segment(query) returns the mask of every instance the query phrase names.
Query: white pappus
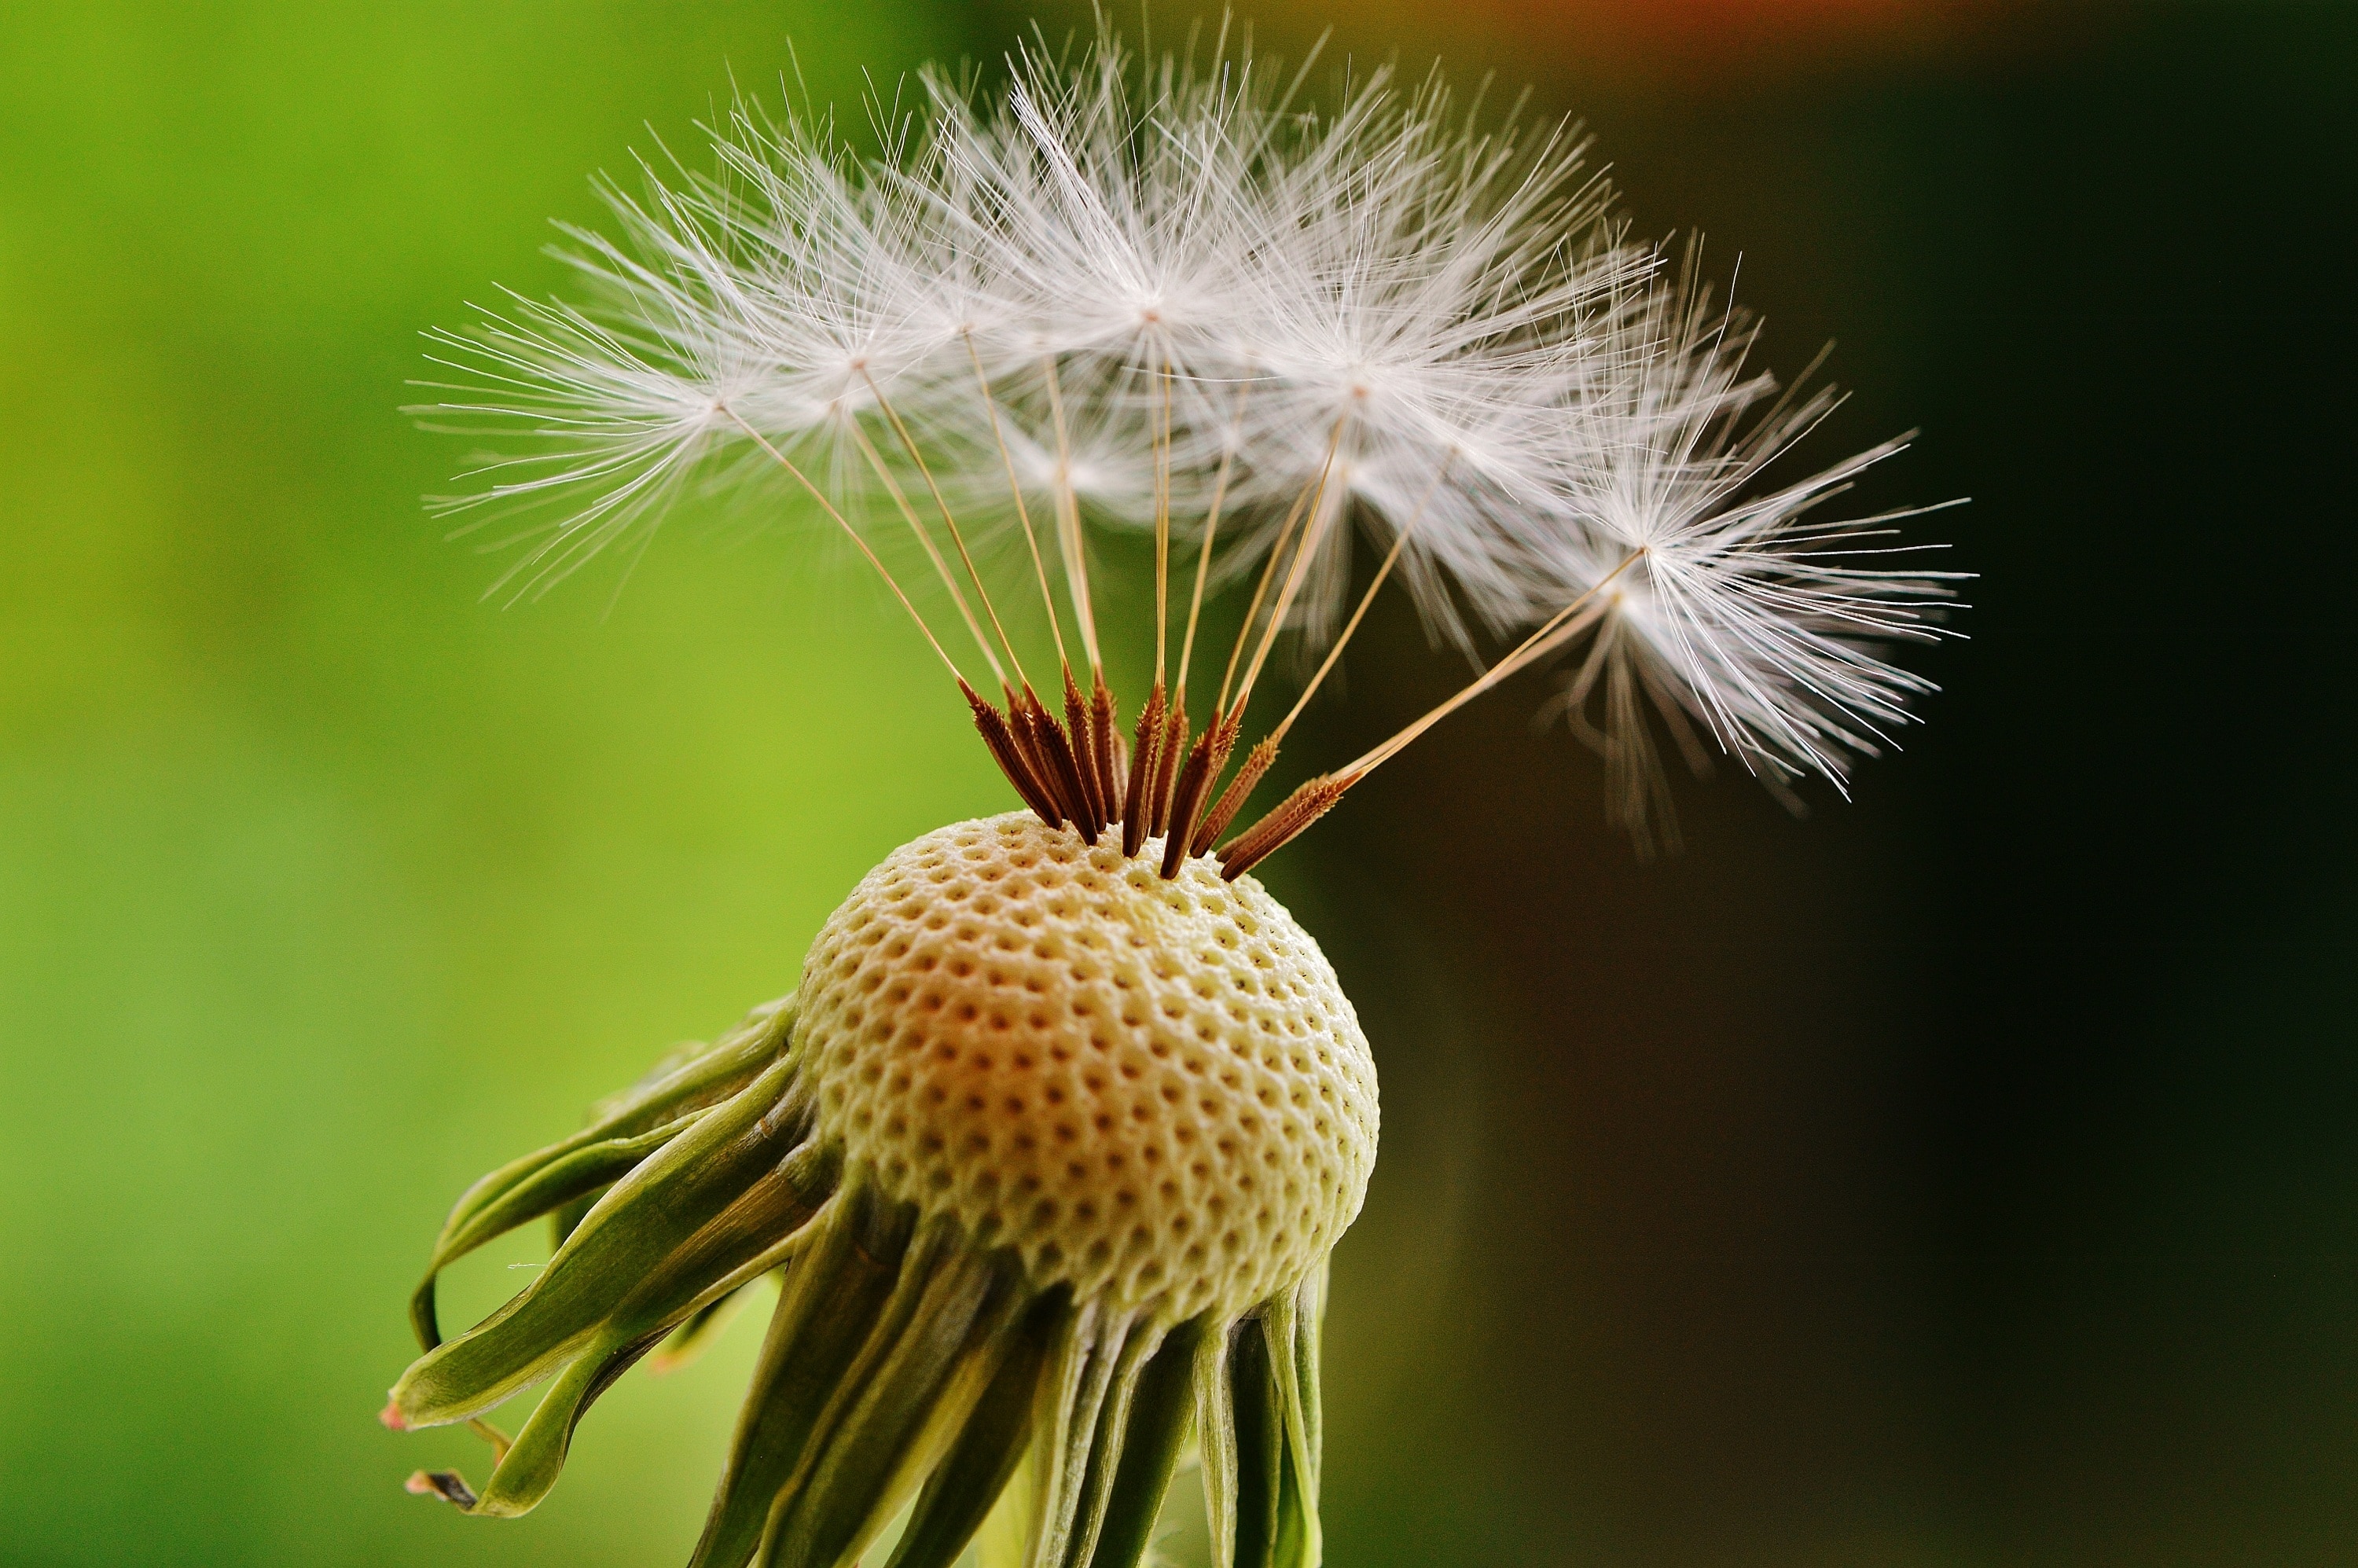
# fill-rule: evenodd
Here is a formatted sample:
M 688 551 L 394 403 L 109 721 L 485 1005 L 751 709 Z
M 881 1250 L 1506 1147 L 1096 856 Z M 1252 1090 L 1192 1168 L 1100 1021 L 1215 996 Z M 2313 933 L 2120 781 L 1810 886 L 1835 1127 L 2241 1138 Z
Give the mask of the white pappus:
M 1386 69 L 1345 80 L 1322 110 L 1303 70 L 1283 77 L 1222 33 L 1198 54 L 1140 59 L 1108 35 L 1076 51 L 1023 50 L 1002 92 L 929 71 L 917 110 L 876 112 L 877 152 L 849 149 L 827 115 L 737 109 L 713 134 L 714 171 L 648 170 L 644 198 L 608 188 L 619 233 L 569 232 L 587 300 L 514 303 L 465 333 L 434 333 L 435 357 L 469 378 L 425 412 L 505 445 L 449 510 L 531 511 L 504 584 L 536 591 L 659 519 L 686 483 L 758 471 L 784 475 L 847 533 L 926 626 L 884 557 L 916 547 L 1003 692 L 1014 746 L 1059 694 L 1026 671 L 1060 665 L 1074 749 L 1178 755 L 1190 683 L 1219 663 L 1194 647 L 1206 584 L 1255 585 L 1199 746 L 1216 777 L 1272 644 L 1290 634 L 1325 675 L 1379 587 L 1397 574 L 1433 632 L 1473 655 L 1485 636 L 1529 634 L 1451 702 L 1329 778 L 1338 795 L 1461 702 L 1541 660 L 1564 664 L 1559 710 L 1607 757 L 1611 812 L 1641 842 L 1675 838 L 1648 710 L 1699 767 L 1715 745 L 1779 792 L 1807 772 L 1843 784 L 1850 756 L 1875 752 L 1930 685 L 1877 651 L 1931 635 L 1954 575 L 1917 569 L 1887 537 L 1903 512 L 1829 523 L 1818 510 L 1906 438 L 1781 482 L 1768 472 L 1837 405 L 1830 390 L 1788 395 L 1746 364 L 1756 330 L 1739 309 L 1706 300 L 1694 266 L 1631 239 L 1578 134 L 1455 105 L 1437 76 L 1408 87 Z M 1153 531 L 1156 681 L 1135 749 L 1115 743 L 1090 590 L 1090 528 L 1110 523 Z M 1055 640 L 1055 664 L 1030 662 L 996 605 L 1011 579 Z M 1348 617 L 1355 532 L 1380 552 L 1373 580 Z M 964 661 L 925 633 L 977 703 Z

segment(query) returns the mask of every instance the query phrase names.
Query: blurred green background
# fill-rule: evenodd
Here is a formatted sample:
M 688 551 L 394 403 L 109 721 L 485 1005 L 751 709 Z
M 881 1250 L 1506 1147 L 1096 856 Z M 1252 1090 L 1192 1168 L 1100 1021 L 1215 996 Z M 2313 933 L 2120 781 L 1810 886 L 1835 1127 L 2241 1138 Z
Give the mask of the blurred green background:
M 1868 503 L 1974 496 L 1940 524 L 1983 580 L 1920 738 L 1798 823 L 1735 779 L 1682 790 L 1689 853 L 1642 866 L 1603 828 L 1587 754 L 1529 723 L 1542 687 L 1493 699 L 1367 788 L 1268 875 L 1328 946 L 1368 1021 L 1386 1082 L 1386 1151 L 1366 1217 L 1337 1260 L 1326 1510 L 1336 1563 L 2329 1563 L 2358 1558 L 2358 840 L 2349 810 L 2351 427 L 2358 32 L 2346 7 L 1340 0 L 1259 16 L 1266 41 L 1489 70 L 1592 123 L 1645 231 L 1705 227 L 1794 369 L 1830 336 L 1857 395 L 1824 450 L 1920 423 L 1926 443 L 1869 484 Z M 808 934 L 884 849 L 938 822 L 1012 804 L 887 606 L 806 532 L 683 515 L 619 596 L 611 568 L 520 610 L 480 601 L 495 568 L 421 514 L 459 455 L 397 416 L 427 327 L 492 287 L 555 287 L 543 217 L 596 220 L 587 179 L 777 73 L 791 41 L 815 94 L 844 101 L 930 57 L 997 58 L 1024 14 L 943 4 L 21 4 L 0 27 L 0 1563 L 665 1563 L 686 1557 L 757 1333 L 669 1379 L 627 1379 L 586 1423 L 564 1486 L 526 1522 L 481 1525 L 401 1492 L 414 1465 L 482 1461 L 463 1433 L 395 1437 L 372 1418 L 408 1352 L 401 1307 L 444 1206 L 481 1169 L 556 1134 L 676 1037 L 708 1034 L 790 984 Z M 1454 679 L 1395 609 L 1294 752 L 1330 758 L 1387 731 Z M 515 1284 L 530 1247 L 481 1261 L 458 1287 L 480 1309 Z

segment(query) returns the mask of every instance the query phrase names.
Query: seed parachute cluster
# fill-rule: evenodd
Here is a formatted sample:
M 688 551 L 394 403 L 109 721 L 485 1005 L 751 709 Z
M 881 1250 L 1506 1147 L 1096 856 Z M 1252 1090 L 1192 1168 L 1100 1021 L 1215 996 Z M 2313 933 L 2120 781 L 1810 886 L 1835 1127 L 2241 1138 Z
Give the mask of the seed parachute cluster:
M 1380 69 L 1340 86 L 1331 107 L 1222 37 L 1202 59 L 1135 59 L 1109 38 L 1074 59 L 1028 52 L 995 102 L 963 79 L 927 73 L 918 112 L 877 111 L 881 153 L 849 152 L 826 117 L 741 105 L 716 135 L 712 173 L 649 171 L 644 196 L 610 188 L 621 235 L 575 234 L 583 302 L 527 302 L 438 341 L 444 362 L 470 375 L 427 412 L 506 449 L 449 508 L 512 518 L 510 587 L 543 589 L 618 541 L 648 535 L 684 487 L 770 474 L 806 492 L 926 625 L 893 566 L 928 577 L 963 636 L 927 639 L 970 692 L 985 739 L 1025 803 L 1085 832 L 1118 820 L 1198 853 L 1229 826 L 1215 808 L 1271 644 L 1289 633 L 1312 657 L 1347 642 L 1354 535 L 1379 552 L 1360 606 L 1397 576 L 1434 630 L 1473 654 L 1482 634 L 1516 643 L 1493 675 L 1566 659 L 1562 708 L 1612 763 L 1611 810 L 1644 844 L 1670 831 L 1647 712 L 1698 765 L 1716 749 L 1779 790 L 1810 773 L 1842 784 L 1853 757 L 1878 750 L 1930 683 L 1885 661 L 1887 644 L 1935 636 L 1950 576 L 1913 567 L 1886 515 L 1831 522 L 1817 510 L 1905 438 L 1789 480 L 1767 472 L 1840 401 L 1748 369 L 1757 324 L 1710 295 L 1695 260 L 1633 239 L 1572 132 L 1503 124 Z M 1155 675 L 1133 728 L 1105 691 L 1088 535 L 1109 524 L 1154 538 Z M 1196 647 L 1207 588 L 1255 584 L 1217 684 Z M 1240 767 L 1256 783 L 1332 660 Z M 1339 768 L 1321 788 L 1340 793 L 1397 749 Z M 1125 761 L 1141 767 L 1139 810 L 1116 795 Z M 1179 781 L 1191 768 L 1207 795 L 1192 814 Z
M 914 105 L 875 108 L 876 152 L 850 151 L 824 114 L 741 106 L 714 133 L 711 171 L 649 168 L 643 194 L 609 187 L 617 232 L 572 234 L 579 301 L 518 301 L 436 341 L 449 382 L 429 417 L 497 446 L 450 513 L 510 520 L 508 590 L 538 593 L 612 546 L 638 548 L 690 491 L 779 482 L 880 578 L 950 675 L 968 719 L 1025 809 L 916 838 L 863 881 L 812 946 L 797 992 L 596 1108 L 585 1131 L 486 1176 L 452 1211 L 412 1311 L 424 1355 L 394 1389 L 388 1425 L 473 1424 L 495 1447 L 487 1484 L 422 1472 L 412 1484 L 481 1516 L 523 1513 L 552 1486 L 582 1411 L 633 1362 L 693 1355 L 763 1277 L 781 1292 L 696 1568 L 847 1568 L 899 1519 L 892 1568 L 946 1568 L 975 1542 L 984 1568 L 1133 1568 L 1186 1454 L 1200 1464 L 1217 1568 L 1309 1568 L 1320 1560 L 1318 1354 L 1328 1254 L 1358 1209 L 1378 1138 L 1376 1076 L 1358 1023 L 1319 949 L 1249 873 L 1458 708 L 1535 665 L 1555 669 L 1568 728 L 1605 754 L 1611 813 L 1641 846 L 1675 839 L 1657 736 L 1701 769 L 1716 751 L 1784 794 L 1881 747 L 1930 683 L 1887 661 L 1892 644 L 1936 637 L 1952 578 L 1913 566 L 1887 514 L 1831 521 L 1819 509 L 1905 438 L 1799 475 L 1783 465 L 1839 400 L 1750 368 L 1758 325 L 1702 279 L 1698 250 L 1633 240 L 1579 139 L 1376 70 L 1319 94 L 1220 32 L 1180 57 L 1140 59 L 1115 42 L 1020 54 L 1002 90 L 930 72 Z M 1247 815 L 1292 728 L 1392 581 L 1480 672 L 1456 694 L 1379 744 Z M 553 1216 L 558 1249 L 531 1286 L 468 1334 L 441 1341 L 435 1279 L 492 1236 Z M 1092 581 L 1111 530 L 1152 545 L 1152 680 L 1127 713 L 1112 687 Z M 1294 691 L 1273 723 L 1253 703 L 1281 646 Z M 539 1383 L 549 1388 L 513 1442 L 486 1415 Z M 1206 603 L 1232 589 L 1242 614 L 1215 647 Z

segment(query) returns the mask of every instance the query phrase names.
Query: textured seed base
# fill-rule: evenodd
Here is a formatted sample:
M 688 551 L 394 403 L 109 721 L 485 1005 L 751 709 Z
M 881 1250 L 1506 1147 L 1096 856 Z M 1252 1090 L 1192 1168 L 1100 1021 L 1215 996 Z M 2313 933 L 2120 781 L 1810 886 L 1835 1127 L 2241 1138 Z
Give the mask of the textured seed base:
M 1174 881 L 1159 877 L 1160 840 L 1126 860 L 1111 830 L 1098 847 L 1022 811 L 945 827 L 902 847 L 867 876 L 822 929 L 804 962 L 796 1039 L 817 1098 L 818 1126 L 891 1196 L 957 1217 L 979 1240 L 1017 1248 L 1039 1289 L 1062 1281 L 1120 1309 L 1152 1306 L 1174 1322 L 1215 1306 L 1238 1315 L 1301 1279 L 1329 1249 L 1359 1210 L 1378 1140 L 1377 1076 L 1357 1018 L 1317 945 L 1251 877 L 1227 883 L 1208 858 L 1191 862 Z

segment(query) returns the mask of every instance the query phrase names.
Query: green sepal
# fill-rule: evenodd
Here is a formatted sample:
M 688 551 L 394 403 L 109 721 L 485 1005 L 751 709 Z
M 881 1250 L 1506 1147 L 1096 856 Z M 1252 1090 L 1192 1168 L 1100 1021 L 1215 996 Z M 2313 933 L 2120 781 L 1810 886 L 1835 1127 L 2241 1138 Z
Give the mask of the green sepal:
M 1328 1292 L 1329 1264 L 1323 1259 L 1297 1288 L 1294 1298 L 1293 1386 L 1298 1420 L 1294 1424 L 1296 1462 L 1303 1476 L 1303 1486 L 1314 1523 L 1317 1518 L 1323 1458 L 1323 1418 L 1322 1366 L 1323 1325 Z
M 855 1184 L 838 1193 L 813 1227 L 812 1248 L 788 1269 L 738 1425 L 726 1469 L 689 1568 L 741 1568 L 757 1551 L 777 1499 L 796 1473 L 828 1409 L 896 1291 L 911 1227 L 906 1213 Z
M 573 1150 L 616 1137 L 634 1135 L 729 1099 L 784 1056 L 790 1045 L 796 1011 L 794 994 L 757 1008 L 715 1044 L 687 1042 L 670 1048 L 636 1084 L 593 1103 L 579 1133 L 513 1162 L 476 1183 L 458 1202 L 445 1226 L 445 1233 L 466 1222 L 477 1209 L 494 1200 L 505 1185 Z
M 952 1444 L 1010 1350 L 1024 1297 L 1020 1269 L 1011 1257 L 982 1255 L 970 1249 L 955 1221 L 937 1217 L 922 1227 L 892 1303 L 827 1418 L 827 1429 L 773 1513 L 759 1561 L 768 1568 L 838 1568 L 855 1563 Z
M 832 1185 L 834 1159 L 813 1144 L 797 1144 L 806 1120 L 792 1094 L 791 1065 L 781 1061 L 727 1103 L 710 1111 L 615 1185 L 533 1284 L 480 1326 L 415 1362 L 394 1390 L 395 1411 L 408 1425 L 439 1424 L 477 1415 L 546 1377 L 600 1340 L 610 1347 L 673 1327 L 707 1304 L 773 1267 Z
M 1233 1330 L 1228 1325 L 1211 1325 L 1196 1344 L 1193 1372 L 1199 1461 L 1213 1568 L 1233 1568 L 1237 1556 L 1239 1473 L 1234 1390 L 1230 1376 L 1230 1343 Z
M 479 1496 L 453 1472 L 421 1476 L 430 1488 L 471 1514 L 514 1518 L 537 1505 L 555 1484 L 567 1457 L 572 1434 L 588 1408 L 633 1364 L 664 1339 L 679 1314 L 645 1328 L 644 1313 L 633 1313 L 627 1306 L 561 1368 L 555 1382 L 512 1445 L 479 1419 L 469 1422 L 492 1437 L 497 1451 L 493 1476 Z M 707 1296 L 732 1294 L 765 1272 L 784 1264 L 809 1238 L 807 1228 L 795 1230 L 706 1292 Z
M 760 1008 L 717 1044 L 676 1046 L 636 1085 L 593 1106 L 590 1124 L 571 1137 L 510 1162 L 476 1182 L 460 1199 L 446 1220 L 409 1310 L 421 1349 L 431 1351 L 441 1342 L 435 1307 L 438 1275 L 457 1259 L 516 1227 L 556 1210 L 561 1245 L 600 1194 L 692 1123 L 697 1115 L 741 1091 L 784 1053 L 790 1039 L 795 1011 L 791 996 Z
M 1013 1331 L 1011 1346 L 954 1445 L 925 1485 L 887 1568 L 949 1568 L 1006 1496 L 1022 1465 L 1030 1439 L 1038 1388 L 1054 1342 L 1072 1308 L 1061 1292 L 1035 1302 Z M 1025 1530 L 1016 1530 L 1012 1550 L 1020 1554 Z
M 1317 1418 L 1305 1409 L 1301 1391 L 1300 1312 L 1296 1296 L 1293 1292 L 1264 1304 L 1260 1314 L 1239 1324 L 1229 1336 L 1226 1370 L 1231 1401 L 1234 1530 L 1232 1556 L 1216 1559 L 1222 1568 L 1317 1568 L 1324 1552 L 1315 1502 L 1315 1465 L 1304 1436 Z M 1207 1497 L 1213 1484 L 1212 1454 L 1206 1452 Z
M 1060 1556 L 1065 1568 L 1086 1568 L 1093 1554 L 1123 1455 L 1132 1402 L 1143 1368 L 1166 1336 L 1158 1325 L 1128 1324 L 1117 1355 L 1111 1358 L 1112 1373 L 1098 1411 L 1076 1498 L 1076 1506 Z
M 507 1185 L 491 1201 L 476 1207 L 462 1225 L 446 1230 L 429 1260 L 427 1273 L 409 1303 L 412 1326 L 423 1349 L 431 1351 L 441 1343 L 437 1313 L 437 1287 L 439 1273 L 455 1260 L 492 1239 L 568 1202 L 602 1192 L 693 1124 L 695 1117 L 687 1116 L 640 1135 L 621 1137 L 574 1148 L 547 1161 Z
M 603 1193 L 602 1189 L 569 1200 L 551 1212 L 549 1217 L 551 1234 L 550 1244 L 552 1252 L 564 1246 Z
M 1260 1314 L 1239 1325 L 1232 1336 L 1228 1371 L 1233 1390 L 1237 1472 L 1235 1568 L 1317 1568 L 1324 1554 L 1315 1499 L 1315 1464 L 1304 1434 L 1318 1418 L 1305 1411 L 1302 1394 L 1298 1329 L 1301 1316 L 1295 1293 L 1290 1292 L 1264 1304 Z
M 1289 1450 L 1283 1404 L 1260 1318 L 1245 1319 L 1231 1334 L 1227 1374 L 1231 1390 L 1236 1466 L 1234 1568 L 1278 1568 Z
M 1302 1360 L 1302 1315 L 1298 1289 L 1268 1303 L 1259 1323 L 1269 1362 L 1269 1382 L 1277 1403 L 1281 1447 L 1281 1485 L 1277 1496 L 1277 1530 L 1271 1561 L 1286 1568 L 1316 1568 L 1323 1557 L 1323 1535 L 1317 1509 L 1317 1454 L 1309 1434 L 1318 1422 L 1314 1365 L 1310 1369 L 1309 1395 L 1305 1401 Z
M 1041 1380 L 1042 1406 L 1034 1422 L 1040 1459 L 1034 1469 L 1033 1539 L 1027 1557 L 1031 1568 L 1055 1568 L 1063 1563 L 1076 1517 L 1080 1515 L 1098 1422 L 1130 1326 L 1129 1316 L 1113 1317 L 1091 1302 L 1074 1314 L 1053 1355 L 1048 1374 Z
M 1152 1541 L 1157 1520 L 1192 1429 L 1195 1412 L 1193 1380 L 1198 1346 L 1206 1336 L 1217 1337 L 1217 1328 L 1199 1317 L 1172 1331 L 1141 1370 L 1131 1400 L 1120 1459 L 1087 1568 L 1137 1568 Z
M 705 1306 L 681 1324 L 649 1358 L 649 1370 L 657 1375 L 667 1375 L 691 1366 L 723 1335 L 750 1302 L 758 1281 L 731 1292 Z
M 511 1518 L 522 1515 L 538 1504 L 556 1483 L 568 1456 L 571 1438 L 588 1407 L 658 1340 L 658 1336 L 648 1336 L 578 1358 L 560 1374 L 496 1465 L 488 1483 L 467 1512 L 481 1517 Z

